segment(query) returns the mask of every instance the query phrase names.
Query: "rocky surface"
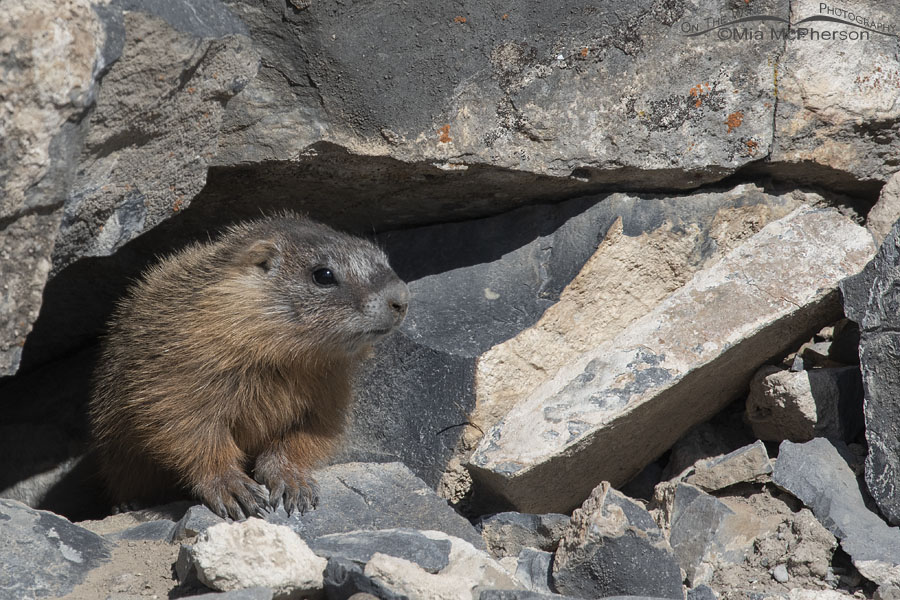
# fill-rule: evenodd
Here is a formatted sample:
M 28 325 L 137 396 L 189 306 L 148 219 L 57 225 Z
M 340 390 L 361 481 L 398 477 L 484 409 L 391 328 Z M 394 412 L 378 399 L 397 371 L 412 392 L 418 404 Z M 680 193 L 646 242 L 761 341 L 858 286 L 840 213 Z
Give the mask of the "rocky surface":
M 11 600 L 15 598 L 58 597 L 71 592 L 74 587 L 83 581 L 89 572 L 110 559 L 112 544 L 101 537 L 51 513 L 34 510 L 16 501 L 0 499 L 0 528 L 3 534 L 0 540 L 0 597 Z
M 491 554 L 499 558 L 507 556 L 519 556 L 523 548 L 532 548 L 549 551 L 555 550 L 570 520 L 569 515 L 555 514 L 545 514 L 541 515 L 506 512 L 489 516 L 479 523 L 480 532 Z
M 854 473 L 847 460 L 853 461 L 849 451 L 838 443 L 819 438 L 803 444 L 795 444 L 788 441 L 782 443 L 772 480 L 803 501 L 826 527 L 840 540 L 841 546 L 851 557 L 854 564 L 865 577 L 880 585 L 900 585 L 900 529 L 888 526 L 879 516 L 868 509 Z
M 478 482 L 524 511 L 567 510 L 584 494 L 591 481 L 570 465 L 591 464 L 593 476 L 621 486 L 675 442 L 690 427 L 712 416 L 743 391 L 755 369 L 773 355 L 778 355 L 819 328 L 818 322 L 838 316 L 837 282 L 858 272 L 874 253 L 870 234 L 834 211 L 798 209 L 790 215 L 767 226 L 666 299 L 615 338 L 588 351 L 511 409 L 500 423 L 488 432 L 469 462 Z M 728 369 L 725 380 L 710 375 Z M 604 457 L 614 452 L 618 460 L 605 462 Z
M 884 240 L 875 259 L 870 262 L 862 273 L 842 283 L 845 313 L 860 325 L 859 353 L 865 396 L 865 409 L 866 439 L 869 449 L 866 460 L 865 479 L 868 490 L 889 522 L 895 525 L 900 524 L 900 498 L 897 494 L 898 477 L 900 473 L 900 412 L 895 399 L 900 391 L 900 378 L 892 360 L 900 351 L 898 298 L 894 291 L 895 283 L 900 274 L 900 230 L 896 226 Z
M 37 2 L 3 2 L 2 9 L 6 17 L 0 27 L 0 58 L 4 66 L 0 89 L 0 184 L 0 333 L 0 376 L 15 374 L 22 356 L 22 348 L 41 307 L 41 296 L 51 271 L 53 250 L 62 218 L 64 201 L 72 183 L 78 163 L 78 155 L 86 133 L 85 114 L 95 101 L 99 79 L 122 50 L 124 33 L 120 15 L 100 2 L 85 0 L 68 0 L 52 6 Z
M 810 0 L 561 2 L 531 6 L 496 3 L 315 3 L 304 0 L 68 0 L 58 3 L 0 1 L 0 449 L 0 598 L 194 597 L 277 571 L 228 569 L 291 558 L 276 548 L 308 545 L 309 575 L 218 593 L 221 598 L 268 599 L 294 588 L 327 598 L 558 598 L 561 591 L 585 597 L 787 600 L 900 597 L 892 526 L 897 523 L 896 338 L 900 141 L 896 10 L 875 3 L 847 6 Z M 104 322 L 128 283 L 158 258 L 240 220 L 287 208 L 378 240 L 414 295 L 404 330 L 384 342 L 357 378 L 357 403 L 338 462 L 318 473 L 323 503 L 303 516 L 267 513 L 268 522 L 224 523 L 204 508 L 185 502 L 109 516 L 85 452 L 90 379 Z M 212 531 L 239 532 L 246 560 L 189 550 L 203 549 Z M 847 320 L 840 317 L 835 284 L 858 271 L 879 242 L 882 250 L 863 274 L 842 284 Z M 509 442 L 511 427 L 522 437 L 496 464 L 483 460 Z M 180 553 L 185 581 L 172 577 Z M 588 400 L 573 413 L 574 391 Z M 797 243 L 815 230 L 816 244 Z M 625 400 L 625 411 L 602 412 Z

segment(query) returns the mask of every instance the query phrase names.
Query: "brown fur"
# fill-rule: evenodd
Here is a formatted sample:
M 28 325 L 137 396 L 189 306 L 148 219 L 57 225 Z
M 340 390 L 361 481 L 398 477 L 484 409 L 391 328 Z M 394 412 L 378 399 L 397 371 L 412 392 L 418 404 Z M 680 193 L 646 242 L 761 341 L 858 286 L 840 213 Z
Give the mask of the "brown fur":
M 153 266 L 129 292 L 113 316 L 96 376 L 90 412 L 101 472 L 114 503 L 163 501 L 180 487 L 209 505 L 217 513 L 238 518 L 282 501 L 288 511 L 315 506 L 318 491 L 308 472 L 333 452 L 345 425 L 353 369 L 371 349 L 371 343 L 401 323 L 409 300 L 406 287 L 388 266 L 385 255 L 372 244 L 290 214 L 236 226 L 215 242 L 193 245 Z M 322 285 L 313 273 L 330 268 L 338 283 Z

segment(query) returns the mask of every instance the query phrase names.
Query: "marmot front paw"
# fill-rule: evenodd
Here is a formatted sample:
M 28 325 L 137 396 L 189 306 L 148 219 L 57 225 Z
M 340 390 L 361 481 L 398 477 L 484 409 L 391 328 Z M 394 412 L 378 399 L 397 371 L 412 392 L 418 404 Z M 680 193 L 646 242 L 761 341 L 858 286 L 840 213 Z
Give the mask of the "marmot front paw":
M 221 517 L 239 520 L 261 514 L 263 508 L 267 502 L 267 492 L 265 488 L 242 472 L 235 470 L 221 476 L 211 478 L 192 487 L 194 492 L 210 509 Z
M 273 509 L 277 508 L 279 501 L 283 502 L 284 509 L 290 515 L 296 510 L 302 514 L 317 507 L 319 500 L 319 486 L 313 478 L 301 469 L 274 456 L 261 456 L 257 459 L 254 474 L 255 479 L 269 489 L 268 506 Z

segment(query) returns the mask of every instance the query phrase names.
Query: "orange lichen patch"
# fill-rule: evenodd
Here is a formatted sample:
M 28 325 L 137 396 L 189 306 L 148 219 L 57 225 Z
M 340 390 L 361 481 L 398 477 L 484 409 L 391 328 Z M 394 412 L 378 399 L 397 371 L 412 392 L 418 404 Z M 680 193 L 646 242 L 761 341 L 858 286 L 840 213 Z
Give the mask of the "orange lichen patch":
M 457 23 L 466 23 L 467 21 L 466 17 L 462 16 L 458 16 L 454 18 L 454 22 Z
M 703 104 L 702 95 L 709 92 L 711 90 L 711 86 L 707 83 L 701 83 L 692 87 L 689 92 L 691 97 L 695 97 L 697 99 L 694 105 L 697 109 Z
M 728 132 L 729 134 L 733 132 L 733 130 L 741 126 L 743 118 L 743 113 L 739 110 L 728 115 L 726 119 L 725 123 L 728 127 Z
M 585 47 L 581 49 L 580 53 L 582 58 L 586 58 L 588 56 L 589 50 L 587 47 Z
M 182 209 L 183 203 L 182 197 L 178 197 L 173 204 L 173 212 L 178 212 Z
M 187 92 L 190 94 L 191 94 L 195 93 L 196 89 L 196 88 L 192 86 L 187 88 Z
M 448 124 L 438 129 L 439 139 L 440 143 L 448 143 L 452 141 L 452 139 L 449 135 L 450 125 Z
M 747 146 L 747 151 L 748 155 L 754 155 L 758 148 L 758 142 L 752 139 L 745 141 L 746 148 Z
M 509 14 L 508 13 L 504 13 L 501 18 L 503 20 L 507 20 L 509 18 Z

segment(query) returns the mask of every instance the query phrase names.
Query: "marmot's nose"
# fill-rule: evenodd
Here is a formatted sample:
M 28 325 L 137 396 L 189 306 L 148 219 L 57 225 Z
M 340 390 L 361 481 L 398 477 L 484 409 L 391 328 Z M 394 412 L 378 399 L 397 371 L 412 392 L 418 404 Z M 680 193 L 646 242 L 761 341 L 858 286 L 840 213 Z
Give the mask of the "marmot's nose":
M 397 280 L 389 285 L 385 290 L 384 295 L 391 310 L 394 316 L 395 322 L 397 325 L 402 321 L 406 314 L 409 302 L 409 292 L 408 287 L 402 280 Z

